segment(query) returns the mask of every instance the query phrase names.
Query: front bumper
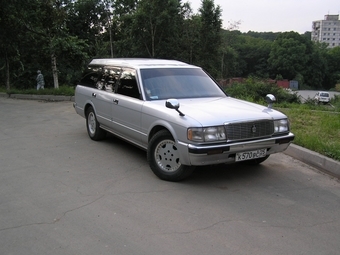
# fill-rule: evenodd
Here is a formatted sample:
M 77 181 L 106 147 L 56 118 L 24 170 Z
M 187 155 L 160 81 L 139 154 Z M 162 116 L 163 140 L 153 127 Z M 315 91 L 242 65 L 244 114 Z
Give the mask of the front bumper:
M 197 166 L 204 165 L 210 165 L 224 163 L 235 163 L 235 154 L 239 152 L 244 152 L 256 150 L 261 149 L 266 149 L 268 155 L 275 153 L 281 152 L 287 149 L 290 144 L 294 139 L 294 134 L 290 133 L 288 135 L 257 140 L 227 144 L 215 145 L 198 145 L 179 143 L 184 151 L 183 145 L 188 152 L 181 155 L 186 155 L 186 157 L 181 159 L 182 164 L 189 165 Z
M 319 102 L 324 102 L 328 103 L 330 100 L 327 98 L 321 98 L 320 97 Z

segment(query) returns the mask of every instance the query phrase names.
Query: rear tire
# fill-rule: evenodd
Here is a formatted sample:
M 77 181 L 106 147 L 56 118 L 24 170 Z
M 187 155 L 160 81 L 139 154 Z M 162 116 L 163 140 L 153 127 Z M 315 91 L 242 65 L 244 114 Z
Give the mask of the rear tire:
M 176 146 L 176 144 L 171 134 L 166 130 L 161 130 L 154 135 L 151 139 L 148 146 L 147 155 L 147 159 L 150 167 L 156 176 L 163 180 L 170 181 L 174 182 L 182 180 L 186 178 L 192 174 L 194 167 L 192 166 L 181 165 L 179 158 L 179 152 Z
M 86 111 L 86 122 L 87 130 L 89 137 L 93 140 L 98 141 L 104 139 L 106 136 L 106 131 L 100 128 L 99 122 L 97 120 L 96 115 L 94 111 L 93 107 L 90 106 Z

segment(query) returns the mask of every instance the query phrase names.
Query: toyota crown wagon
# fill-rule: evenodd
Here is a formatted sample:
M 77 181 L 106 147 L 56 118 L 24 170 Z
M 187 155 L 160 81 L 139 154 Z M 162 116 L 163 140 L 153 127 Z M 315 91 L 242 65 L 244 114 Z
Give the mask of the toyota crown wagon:
M 295 136 L 290 132 L 289 121 L 285 115 L 271 107 L 276 98 L 272 95 L 267 95 L 268 107 L 236 99 L 228 96 L 215 80 L 201 68 L 181 62 L 172 60 L 146 59 L 94 59 L 90 63 L 82 79 L 76 87 L 74 107 L 76 112 L 86 119 L 87 132 L 90 138 L 95 141 L 103 139 L 108 131 L 118 137 L 147 151 L 147 161 L 154 174 L 161 179 L 169 181 L 179 181 L 189 176 L 193 171 L 195 166 L 242 162 L 252 164 L 259 164 L 268 158 L 271 154 L 285 151 Z

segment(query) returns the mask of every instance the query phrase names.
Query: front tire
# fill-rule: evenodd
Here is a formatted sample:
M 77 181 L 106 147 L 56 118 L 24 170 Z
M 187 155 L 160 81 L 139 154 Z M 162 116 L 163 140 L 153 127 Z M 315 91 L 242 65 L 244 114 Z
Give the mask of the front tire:
M 179 152 L 176 144 L 171 134 L 166 130 L 161 130 L 154 135 L 151 139 L 148 146 L 147 155 L 147 159 L 150 167 L 156 176 L 163 180 L 169 181 L 173 181 L 173 182 L 182 180 L 186 178 L 193 173 L 194 167 L 190 166 L 182 165 L 179 159 Z
M 86 121 L 87 131 L 89 136 L 92 140 L 97 141 L 104 139 L 106 136 L 106 131 L 100 128 L 99 122 L 97 120 L 96 115 L 94 111 L 93 107 L 89 107 L 86 112 Z

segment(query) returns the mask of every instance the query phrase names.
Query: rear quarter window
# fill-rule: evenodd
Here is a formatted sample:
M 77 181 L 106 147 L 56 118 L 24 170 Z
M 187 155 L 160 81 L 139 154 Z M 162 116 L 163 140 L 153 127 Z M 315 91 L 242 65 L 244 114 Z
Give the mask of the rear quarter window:
M 88 69 L 84 74 L 82 78 L 79 83 L 79 84 L 87 87 L 96 88 L 97 82 L 99 81 L 101 74 L 101 69 L 103 68 L 97 67 L 88 67 Z

